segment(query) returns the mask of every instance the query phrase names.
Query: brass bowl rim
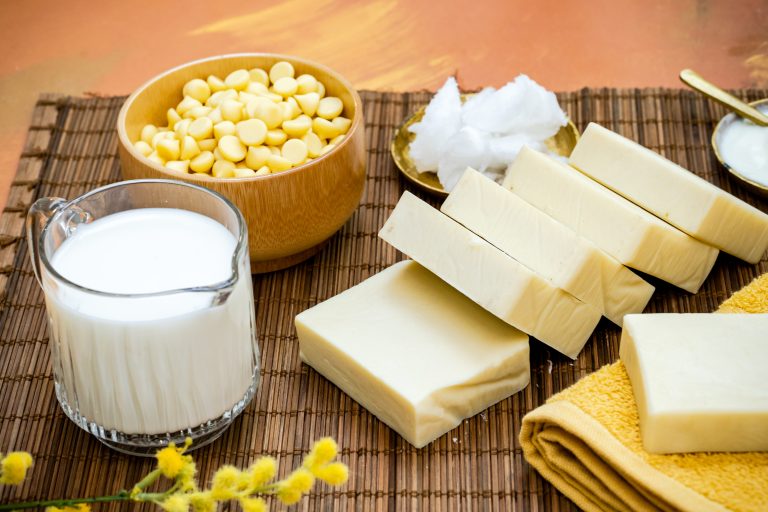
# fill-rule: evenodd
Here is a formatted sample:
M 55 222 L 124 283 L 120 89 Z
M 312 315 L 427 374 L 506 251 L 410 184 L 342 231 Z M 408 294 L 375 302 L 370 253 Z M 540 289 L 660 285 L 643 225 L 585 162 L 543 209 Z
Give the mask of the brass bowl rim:
M 300 63 L 309 67 L 313 67 L 334 77 L 352 96 L 355 111 L 350 128 L 346 134 L 349 135 L 359 128 L 362 122 L 362 102 L 358 92 L 342 75 L 330 68 L 315 61 L 291 55 L 265 52 L 240 52 L 213 56 L 186 62 L 164 71 L 154 76 L 135 89 L 123 104 L 120 110 L 117 121 L 118 138 L 120 143 L 130 155 L 145 165 L 161 173 L 171 179 L 181 179 L 202 184 L 214 182 L 234 183 L 255 182 L 263 180 L 277 179 L 281 176 L 288 176 L 298 172 L 305 171 L 310 167 L 321 160 L 330 158 L 349 142 L 351 136 L 346 136 L 337 146 L 327 153 L 288 170 L 273 174 L 258 176 L 221 178 L 195 173 L 182 174 L 168 169 L 150 160 L 138 152 L 126 133 L 126 119 L 128 110 L 132 105 L 136 97 L 145 91 L 148 87 L 180 70 L 195 65 L 208 62 L 236 58 L 272 58 Z
M 720 164 L 733 176 L 757 192 L 768 196 L 768 185 L 762 184 L 754 181 L 741 174 L 741 172 L 727 163 L 721 154 L 718 146 L 717 139 L 725 124 L 726 120 L 730 123 L 730 119 L 734 119 L 739 116 L 733 112 L 729 112 L 719 120 L 711 136 L 710 142 L 716 157 Z M 764 104 L 768 104 L 768 98 L 748 102 L 750 106 L 756 107 Z
M 410 115 L 394 130 L 394 134 L 390 146 L 390 152 L 393 160 L 400 173 L 409 181 L 420 188 L 430 193 L 445 198 L 450 194 L 441 187 L 437 188 L 420 180 L 415 176 L 411 175 L 404 167 L 404 161 L 406 158 L 397 148 L 398 136 L 405 132 L 408 133 L 406 129 L 419 120 L 424 114 L 427 105 L 424 105 Z M 567 128 L 572 134 L 577 143 L 580 137 L 580 132 L 570 117 L 567 116 L 567 123 L 559 129 Z M 474 95 L 473 93 L 463 94 L 461 96 L 463 101 Z M 435 171 L 427 171 L 420 173 L 417 170 L 417 174 L 433 173 Z

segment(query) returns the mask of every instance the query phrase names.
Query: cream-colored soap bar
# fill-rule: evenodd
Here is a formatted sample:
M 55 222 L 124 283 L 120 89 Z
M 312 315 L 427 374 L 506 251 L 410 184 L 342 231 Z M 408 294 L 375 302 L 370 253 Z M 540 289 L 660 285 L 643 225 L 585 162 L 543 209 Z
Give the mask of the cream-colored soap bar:
M 456 426 L 464 419 L 472 416 L 525 387 L 530 377 L 528 336 L 494 317 L 413 261 L 404 261 L 394 265 L 354 287 L 297 315 L 295 322 L 299 339 L 301 358 L 348 394 L 416 447 L 422 447 Z
M 578 142 L 568 162 L 584 173 L 638 205 L 694 237 L 751 263 L 757 263 L 768 249 L 768 215 L 643 146 L 595 123 L 590 123 Z
M 768 382 L 766 378 L 766 362 L 768 358 L 768 314 L 645 314 L 625 316 L 620 349 L 620 356 L 627 370 L 637 402 L 643 443 L 646 450 L 653 453 L 675 453 L 705 451 L 768 451 Z
M 537 273 L 548 279 L 557 287 L 594 306 L 613 322 L 621 326 L 624 314 L 642 312 L 652 295 L 654 288 L 619 262 L 567 227 L 473 169 L 467 169 L 442 206 L 441 211 Z
M 594 329 L 601 315 L 600 310 L 573 297 L 448 217 L 406 191 L 379 233 L 380 237 L 421 264 L 468 297 L 504 321 L 535 337 L 566 355 L 575 359 Z
M 510 189 L 527 201 L 591 241 L 598 247 L 625 265 L 654 276 L 694 293 L 699 289 L 715 262 L 718 250 L 694 239 L 572 168 L 530 148 L 524 147 L 508 170 L 503 187 Z

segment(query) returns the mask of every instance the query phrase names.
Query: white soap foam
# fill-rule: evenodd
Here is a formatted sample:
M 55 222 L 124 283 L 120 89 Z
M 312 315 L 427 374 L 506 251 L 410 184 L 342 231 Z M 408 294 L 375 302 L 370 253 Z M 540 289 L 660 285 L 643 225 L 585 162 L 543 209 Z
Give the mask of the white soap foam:
M 125 433 L 142 434 L 171 432 L 193 427 L 220 416 L 243 398 L 252 383 L 256 348 L 252 330 L 253 299 L 246 258 L 240 264 L 240 278 L 225 303 L 213 307 L 214 292 L 186 292 L 139 298 L 101 296 L 56 283 L 44 270 L 46 300 L 54 342 L 55 369 L 64 400 L 90 422 Z M 116 213 L 82 226 L 58 248 L 50 262 L 57 272 L 72 282 L 89 289 L 118 294 L 154 293 L 217 284 L 230 278 L 236 239 L 224 226 L 205 216 L 184 210 L 147 208 Z

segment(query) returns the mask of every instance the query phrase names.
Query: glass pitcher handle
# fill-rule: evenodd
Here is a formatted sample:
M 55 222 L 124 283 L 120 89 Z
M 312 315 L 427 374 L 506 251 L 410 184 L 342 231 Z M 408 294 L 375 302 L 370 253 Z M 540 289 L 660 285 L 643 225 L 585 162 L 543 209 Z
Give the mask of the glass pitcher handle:
M 40 268 L 40 260 L 39 256 L 42 249 L 40 236 L 43 230 L 53 215 L 68 203 L 67 199 L 52 197 L 45 197 L 37 200 L 30 208 L 27 214 L 26 221 L 26 232 L 28 249 L 32 264 L 33 269 L 38 282 L 42 288 L 42 282 Z

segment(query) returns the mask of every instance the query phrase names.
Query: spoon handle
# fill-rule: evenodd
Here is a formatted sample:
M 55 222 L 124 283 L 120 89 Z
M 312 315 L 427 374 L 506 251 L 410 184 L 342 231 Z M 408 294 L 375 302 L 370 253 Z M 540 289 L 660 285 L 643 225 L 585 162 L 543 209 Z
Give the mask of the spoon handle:
M 685 69 L 680 72 L 680 80 L 684 83 L 735 112 L 739 115 L 761 126 L 768 126 L 768 116 L 751 106 L 706 80 L 692 70 Z

